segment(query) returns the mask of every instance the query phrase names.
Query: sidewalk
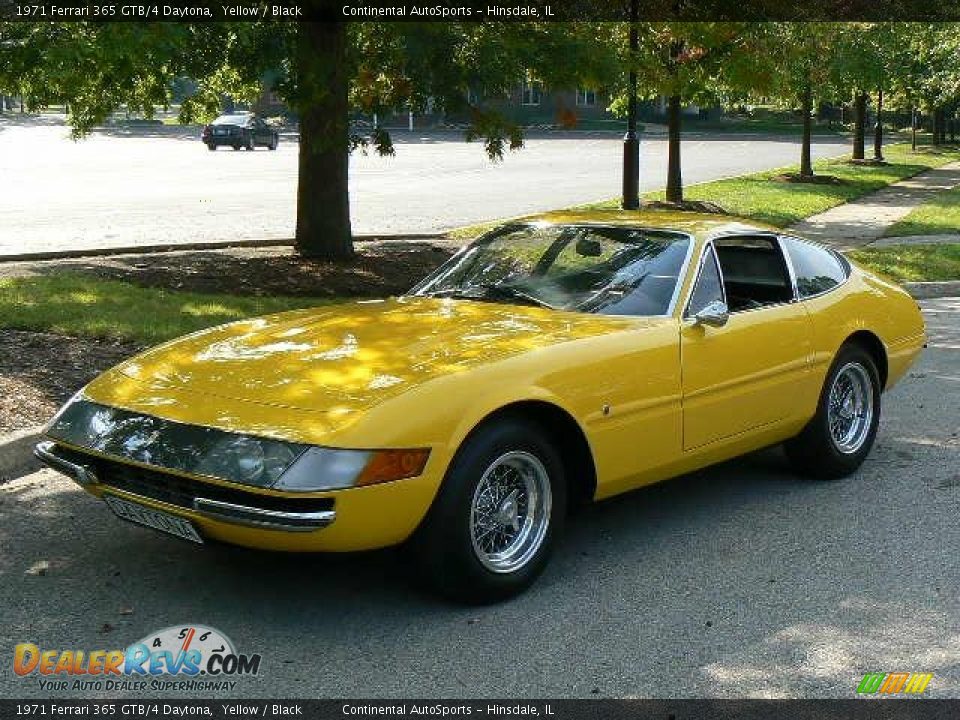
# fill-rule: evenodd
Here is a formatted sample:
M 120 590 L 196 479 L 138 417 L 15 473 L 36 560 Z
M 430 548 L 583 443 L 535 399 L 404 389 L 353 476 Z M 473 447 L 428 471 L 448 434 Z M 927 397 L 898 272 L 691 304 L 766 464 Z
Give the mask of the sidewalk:
M 960 162 L 955 162 L 917 175 L 895 183 L 864 197 L 835 207 L 797 223 L 787 229 L 810 239 L 844 250 L 852 249 L 868 245 L 881 238 L 886 230 L 917 207 L 933 198 L 936 194 L 960 185 Z

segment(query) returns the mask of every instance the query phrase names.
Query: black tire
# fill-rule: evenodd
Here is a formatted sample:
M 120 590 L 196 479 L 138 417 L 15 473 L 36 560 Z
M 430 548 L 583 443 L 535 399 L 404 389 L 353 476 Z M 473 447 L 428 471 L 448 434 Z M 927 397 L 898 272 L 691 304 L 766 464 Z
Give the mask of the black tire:
M 480 427 L 461 446 L 449 468 L 442 487 L 427 516 L 407 547 L 419 569 L 421 579 L 430 589 L 450 599 L 467 604 L 486 604 L 504 600 L 525 590 L 544 569 L 561 532 L 566 510 L 566 491 L 563 465 L 559 455 L 545 432 L 537 425 L 519 418 L 505 417 Z M 531 529 L 540 527 L 536 518 L 545 518 L 546 527 L 539 532 L 532 531 L 525 537 L 541 539 L 535 544 L 533 539 L 520 555 L 516 569 L 490 570 L 491 556 L 478 549 L 473 528 L 473 515 L 477 498 L 482 505 L 484 492 L 478 490 L 486 474 L 514 462 L 531 470 L 530 477 L 541 477 L 530 457 L 534 457 L 545 472 L 549 491 L 537 495 L 546 503 L 547 513 L 531 512 L 529 503 L 521 521 L 515 492 L 496 500 L 500 510 L 495 512 L 489 503 L 488 517 L 500 514 L 513 497 L 515 501 L 512 532 L 520 539 L 529 519 Z M 519 543 L 517 553 L 526 546 Z
M 278 145 L 278 137 L 275 137 L 271 142 L 269 146 L 268 145 L 269 150 L 274 151 L 277 149 Z
M 245 148 L 245 150 L 250 151 L 254 151 L 255 149 L 255 143 L 253 138 L 252 136 L 248 138 Z
M 816 414 L 799 435 L 785 443 L 786 454 L 798 471 L 813 478 L 827 480 L 845 477 L 857 470 L 870 452 L 877 433 L 881 409 L 881 387 L 875 361 L 869 352 L 859 345 L 850 343 L 840 348 L 828 372 L 820 396 Z M 856 440 L 845 447 L 831 432 L 830 419 L 831 390 L 841 373 L 860 376 L 869 382 L 869 395 L 873 398 L 869 421 L 863 421 L 861 431 L 856 434 Z M 856 423 L 861 415 L 856 414 L 851 422 Z M 867 388 L 860 390 L 866 398 Z
M 208 150 L 211 151 L 216 151 L 217 147 L 215 144 L 211 143 L 210 142 L 207 146 Z
M 236 144 L 235 144 L 232 146 L 234 151 L 239 151 L 241 146 L 242 145 Z

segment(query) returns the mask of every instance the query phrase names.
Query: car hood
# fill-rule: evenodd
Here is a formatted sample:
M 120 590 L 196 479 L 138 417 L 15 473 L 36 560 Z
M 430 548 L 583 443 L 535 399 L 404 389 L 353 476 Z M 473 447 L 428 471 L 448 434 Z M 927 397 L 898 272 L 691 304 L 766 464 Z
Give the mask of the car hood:
M 158 399 L 168 390 L 179 399 L 204 395 L 317 412 L 349 413 L 370 407 L 440 376 L 445 376 L 556 344 L 624 329 L 643 320 L 553 311 L 539 308 L 445 299 L 406 298 L 383 301 L 366 301 L 284 313 L 221 326 L 167 343 L 136 357 L 115 368 L 110 395 L 130 399 L 138 396 Z

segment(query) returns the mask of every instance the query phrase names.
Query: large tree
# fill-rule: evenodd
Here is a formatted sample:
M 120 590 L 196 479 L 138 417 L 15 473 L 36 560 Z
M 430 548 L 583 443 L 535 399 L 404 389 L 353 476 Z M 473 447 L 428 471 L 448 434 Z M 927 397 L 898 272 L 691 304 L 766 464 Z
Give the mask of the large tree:
M 802 134 L 799 175 L 801 180 L 814 178 L 811 154 L 812 134 L 812 119 L 815 101 L 829 100 L 834 93 L 835 71 L 831 63 L 825 62 L 823 56 L 824 48 L 836 47 L 838 36 L 838 26 L 834 23 L 784 23 L 776 25 L 767 37 L 767 51 L 757 58 L 757 63 L 771 66 L 771 94 L 790 107 L 799 107 L 802 121 Z
M 643 22 L 639 26 L 640 48 L 636 54 L 622 50 L 622 64 L 637 71 L 640 97 L 665 100 L 668 132 L 668 164 L 666 180 L 666 198 L 668 202 L 683 203 L 683 188 L 681 165 L 682 112 L 684 106 L 692 104 L 715 104 L 741 96 L 759 84 L 766 84 L 770 78 L 755 72 L 754 57 L 768 28 L 761 23 L 713 22 Z M 626 88 L 621 87 L 621 95 L 613 105 L 614 110 L 622 113 L 625 109 Z M 619 27 L 620 47 L 624 48 L 626 40 L 625 27 Z
M 217 112 L 225 95 L 251 102 L 267 87 L 286 100 L 299 117 L 300 146 L 296 244 L 302 255 L 337 260 L 352 255 L 348 186 L 348 155 L 357 146 L 393 153 L 389 134 L 378 128 L 367 134 L 350 132 L 351 112 L 384 113 L 431 108 L 435 112 L 460 113 L 468 125 L 467 139 L 482 138 L 486 154 L 495 159 L 523 144 L 519 128 L 498 112 L 468 105 L 467 89 L 485 97 L 501 97 L 527 76 L 547 85 L 571 87 L 616 73 L 616 60 L 602 26 L 585 23 L 309 23 L 245 22 L 241 23 L 10 23 L 0 25 L 0 46 L 7 58 L 0 65 L 0 86 L 17 86 L 32 108 L 67 102 L 72 131 L 79 137 L 120 107 L 150 116 L 156 107 L 169 106 L 174 80 L 185 76 L 196 80 L 197 90 L 181 105 L 181 119 L 195 122 Z M 313 0 L 317 8 L 330 0 Z

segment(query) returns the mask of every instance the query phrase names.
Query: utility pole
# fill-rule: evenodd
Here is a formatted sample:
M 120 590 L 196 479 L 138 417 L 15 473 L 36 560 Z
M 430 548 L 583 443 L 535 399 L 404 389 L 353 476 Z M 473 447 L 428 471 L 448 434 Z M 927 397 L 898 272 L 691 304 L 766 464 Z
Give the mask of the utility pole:
M 877 103 L 874 142 L 874 161 L 883 161 L 882 147 L 883 141 L 882 115 L 883 107 L 883 88 L 882 85 L 877 88 Z
M 915 106 L 911 110 L 911 141 L 912 151 L 916 153 L 917 147 L 917 125 L 918 121 L 917 116 L 917 110 Z
M 639 209 L 639 141 L 637 133 L 637 75 L 635 66 L 639 49 L 638 28 L 638 0 L 631 0 L 629 40 L 630 52 L 630 66 L 628 84 L 628 128 L 624 138 L 623 152 L 622 209 Z

